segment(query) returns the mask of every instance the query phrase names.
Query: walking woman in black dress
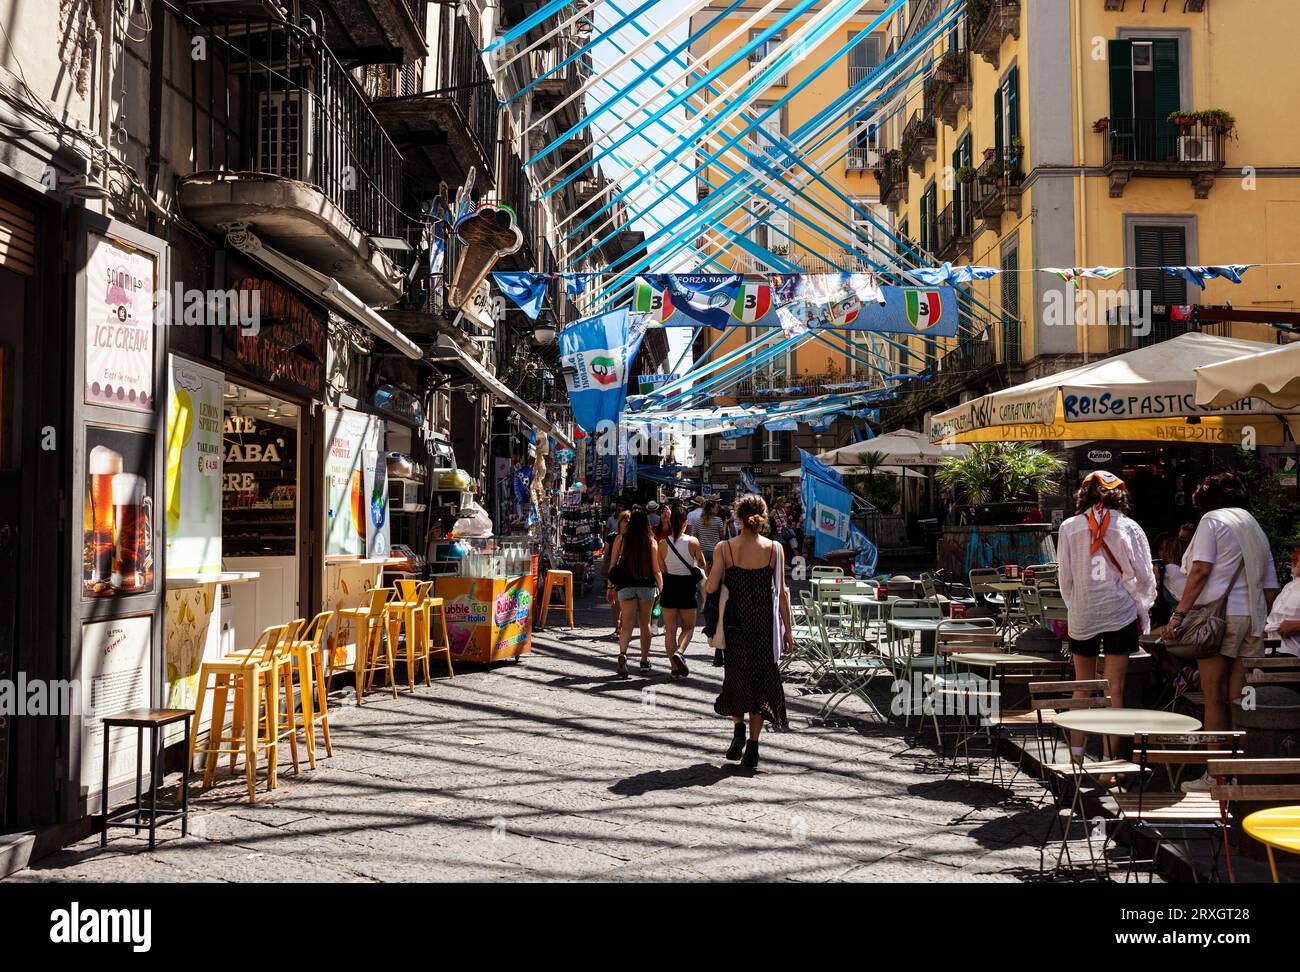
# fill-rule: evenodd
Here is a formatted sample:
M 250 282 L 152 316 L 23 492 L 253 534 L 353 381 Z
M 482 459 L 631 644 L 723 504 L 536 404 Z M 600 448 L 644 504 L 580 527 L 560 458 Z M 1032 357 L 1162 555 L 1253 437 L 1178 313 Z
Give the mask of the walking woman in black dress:
M 761 535 L 769 514 L 764 499 L 756 495 L 747 495 L 738 502 L 735 515 L 741 527 L 740 536 L 718 544 L 705 590 L 710 594 L 725 585 L 727 598 L 722 621 L 726 643 L 723 688 L 715 704 L 716 713 L 733 718 L 734 736 L 726 757 L 732 760 L 742 760 L 747 767 L 757 767 L 759 756 L 758 742 L 765 719 L 777 727 L 787 723 L 784 695 L 774 647 L 786 654 L 793 650 L 790 598 L 784 579 L 783 556 L 779 544 Z M 746 741 L 746 716 L 748 720 L 748 737 Z

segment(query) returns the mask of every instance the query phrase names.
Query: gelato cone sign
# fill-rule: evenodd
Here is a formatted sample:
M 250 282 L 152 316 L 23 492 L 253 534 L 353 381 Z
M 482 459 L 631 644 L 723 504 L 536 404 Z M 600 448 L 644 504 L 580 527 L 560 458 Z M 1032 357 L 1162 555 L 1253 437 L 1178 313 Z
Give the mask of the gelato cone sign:
M 447 301 L 450 308 L 461 308 L 477 290 L 501 256 L 516 252 L 522 246 L 523 240 L 513 211 L 507 207 L 487 204 L 458 218 L 455 228 L 457 238 L 463 244 L 448 293 Z
M 155 408 L 154 369 L 154 302 L 156 266 L 154 257 L 104 237 L 92 235 L 89 240 L 88 263 L 86 274 L 85 373 L 85 401 L 89 403 L 151 413 Z

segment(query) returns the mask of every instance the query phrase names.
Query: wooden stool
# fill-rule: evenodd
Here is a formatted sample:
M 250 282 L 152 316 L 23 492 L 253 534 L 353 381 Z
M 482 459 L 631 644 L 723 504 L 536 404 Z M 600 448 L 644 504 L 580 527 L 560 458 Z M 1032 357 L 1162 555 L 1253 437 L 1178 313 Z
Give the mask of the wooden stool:
M 206 754 L 203 788 L 212 786 L 218 755 L 230 754 L 232 768 L 241 750 L 246 757 L 246 776 L 250 803 L 255 801 L 257 751 L 259 746 L 269 755 L 276 745 L 274 738 L 259 736 L 259 703 L 271 677 L 274 650 L 282 638 L 287 625 L 266 628 L 249 651 L 201 663 L 195 716 L 200 719 L 208 692 L 213 691 L 212 719 L 206 746 L 197 746 L 198 729 L 191 733 L 186 771 L 191 771 L 195 754 Z M 225 708 L 232 689 L 235 694 L 235 713 L 232 719 L 232 733 L 227 741 L 225 735 Z M 239 728 L 244 725 L 253 727 L 253 732 L 243 733 Z M 268 781 L 268 789 L 273 788 L 273 776 Z
M 340 634 L 344 622 L 351 622 L 354 626 L 355 649 L 354 672 L 358 706 L 362 703 L 362 697 L 366 688 L 367 676 L 383 667 L 389 670 L 393 696 L 396 697 L 395 683 L 392 677 L 391 661 L 381 656 L 384 624 L 385 606 L 394 593 L 391 588 L 373 588 L 369 593 L 369 602 L 355 608 L 338 610 Z
M 162 759 L 162 728 L 183 720 L 185 725 L 185 744 L 190 745 L 194 710 L 140 708 L 120 712 L 102 719 L 103 731 L 102 785 L 101 799 L 102 817 L 101 847 L 106 846 L 109 826 L 124 827 L 136 830 L 147 829 L 149 833 L 149 850 L 155 849 L 156 825 L 181 818 L 181 836 L 188 834 L 188 765 L 182 773 L 177 804 L 158 807 L 157 795 Z M 135 728 L 137 732 L 136 763 L 136 790 L 134 803 L 109 814 L 108 809 L 110 740 L 112 727 Z M 150 730 L 151 768 L 148 807 L 142 799 L 142 765 L 144 732 Z M 126 816 L 134 816 L 134 822 L 125 821 Z M 147 815 L 148 823 L 141 821 Z
M 334 617 L 334 612 L 328 611 L 317 614 L 292 644 L 290 650 L 298 675 L 303 711 L 302 725 L 305 731 L 309 767 L 315 768 L 315 728 L 318 720 L 322 727 L 328 757 L 332 755 L 329 731 L 327 699 L 322 657 L 325 635 Z
M 397 581 L 398 599 L 387 603 L 390 654 L 393 662 L 402 661 L 406 669 L 409 689 L 413 691 L 415 683 L 415 670 L 422 658 L 428 683 L 428 639 L 427 616 L 424 603 L 433 582 L 420 582 L 409 580 Z M 406 635 L 403 643 L 398 636 L 404 620 Z
M 571 571 L 551 569 L 547 573 L 544 588 L 540 618 L 538 628 L 545 627 L 552 601 L 553 591 L 558 587 L 563 587 L 565 596 L 564 605 L 566 609 L 569 628 L 573 629 L 574 625 L 573 604 L 573 575 Z
M 425 597 L 428 641 L 426 652 L 426 678 L 429 673 L 429 666 L 432 654 L 443 654 L 446 659 L 449 677 L 454 677 L 454 672 L 446 623 L 444 599 L 440 597 Z

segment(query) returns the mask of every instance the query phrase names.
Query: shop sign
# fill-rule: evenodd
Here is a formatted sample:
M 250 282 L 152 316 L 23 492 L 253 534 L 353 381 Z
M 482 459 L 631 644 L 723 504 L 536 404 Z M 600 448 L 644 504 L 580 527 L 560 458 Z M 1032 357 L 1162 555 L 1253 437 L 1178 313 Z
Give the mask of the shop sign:
M 1101 449 L 1095 449 L 1087 452 L 1087 458 L 1090 463 L 1099 464 L 1110 462 L 1113 457 L 1112 451 Z
M 166 449 L 166 566 L 168 575 L 221 571 L 224 377 L 217 371 L 168 355 L 169 386 Z
M 327 448 L 324 473 L 326 494 L 325 556 L 365 557 L 369 551 L 377 557 L 388 552 L 389 522 L 387 502 L 386 455 L 382 449 L 385 428 L 383 420 L 375 416 L 345 409 L 326 409 Z
M 89 238 L 86 280 L 85 375 L 84 398 L 85 403 L 151 413 L 155 406 L 154 344 L 155 338 L 154 312 L 156 261 L 154 256 L 108 238 L 91 234 Z
M 404 423 L 418 428 L 423 426 L 425 421 L 425 412 L 422 402 L 414 394 L 390 384 L 386 384 L 377 388 L 372 398 L 372 405 L 378 410 Z
M 305 397 L 318 398 L 323 394 L 326 335 L 324 315 L 312 309 L 289 289 L 274 281 L 253 277 L 243 277 L 233 283 L 235 291 L 259 291 L 261 322 L 255 333 L 250 329 L 240 329 L 235 335 L 227 335 L 223 360 L 236 366 L 248 376 Z M 241 292 L 240 301 L 248 300 Z

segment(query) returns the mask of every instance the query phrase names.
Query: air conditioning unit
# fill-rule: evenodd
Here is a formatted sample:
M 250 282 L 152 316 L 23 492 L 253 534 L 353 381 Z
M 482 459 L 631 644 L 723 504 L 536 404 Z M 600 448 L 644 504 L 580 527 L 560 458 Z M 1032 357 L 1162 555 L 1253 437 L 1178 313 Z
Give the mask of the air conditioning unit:
M 846 161 L 848 170 L 863 170 L 872 168 L 879 164 L 880 154 L 876 149 L 854 149 L 849 152 Z
M 1215 157 L 1215 142 L 1213 138 L 1198 136 L 1180 136 L 1178 140 L 1178 160 L 1182 162 L 1211 162 L 1218 161 Z

